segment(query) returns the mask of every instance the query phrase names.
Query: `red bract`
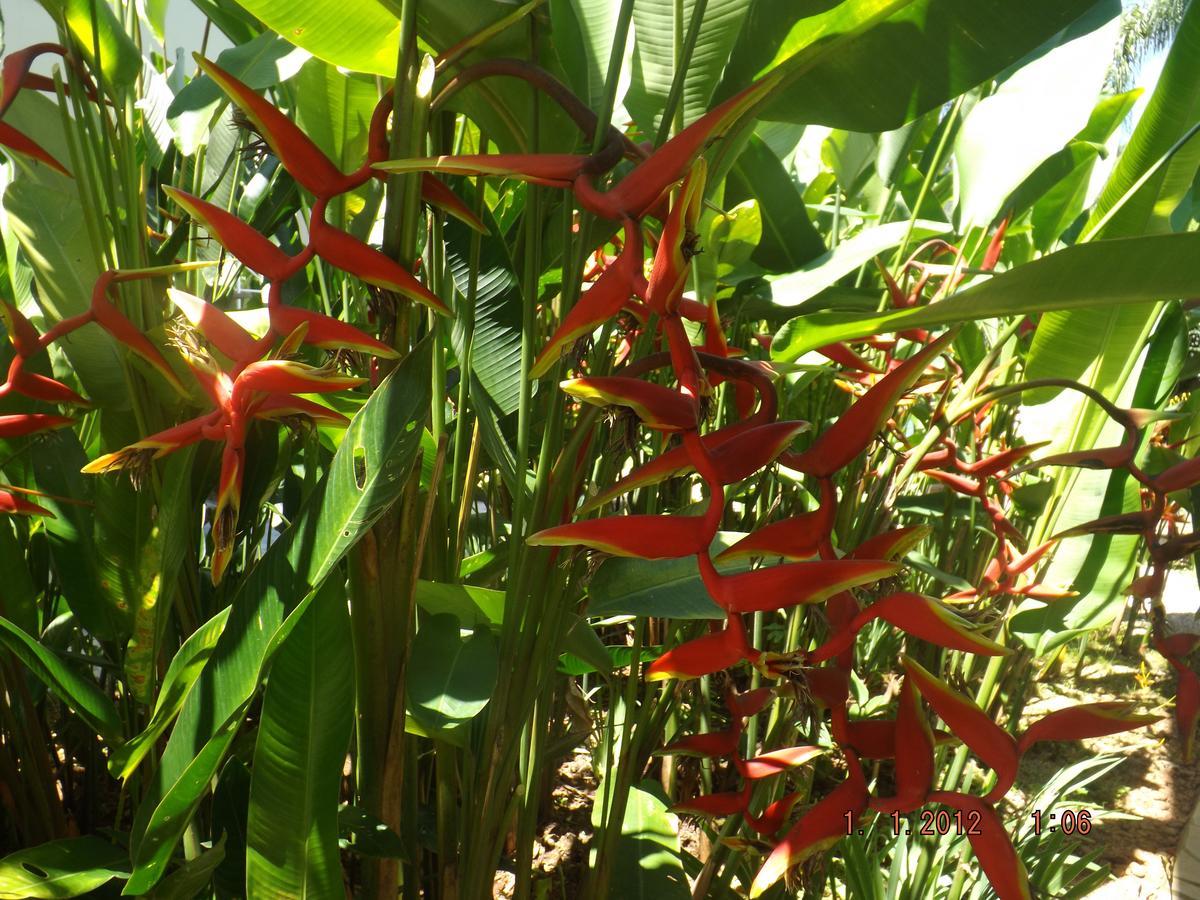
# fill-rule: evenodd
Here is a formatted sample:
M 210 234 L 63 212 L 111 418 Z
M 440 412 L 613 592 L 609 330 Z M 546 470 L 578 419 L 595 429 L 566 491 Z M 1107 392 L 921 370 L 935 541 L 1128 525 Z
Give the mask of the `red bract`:
M 181 190 L 164 185 L 163 191 L 203 226 L 210 236 L 248 268 L 270 280 L 287 280 L 305 260 L 300 259 L 299 263 L 261 234 L 236 216 L 215 205 Z
M 932 787 L 934 771 L 934 741 L 932 732 L 920 706 L 919 694 L 907 677 L 900 691 L 899 704 L 895 727 L 895 794 L 891 799 L 871 801 L 872 808 L 887 813 L 894 811 L 911 812 L 924 804 Z
M 710 528 L 704 516 L 640 515 L 601 518 L 545 529 L 527 538 L 526 543 L 532 546 L 584 546 L 616 556 L 633 557 L 644 559 L 664 559 L 695 555 L 706 550 L 711 539 Z
M 899 566 L 884 561 L 822 560 L 821 561 L 789 563 L 722 577 L 715 591 L 710 587 L 716 601 L 729 611 L 743 613 L 784 609 L 795 605 L 818 603 L 839 592 L 891 576 L 900 570 Z
M 739 616 L 730 615 L 724 628 L 684 643 L 666 652 L 646 669 L 645 676 L 648 681 L 676 678 L 681 679 L 698 677 L 731 667 L 746 659 L 758 656 L 749 643 Z
M 923 349 L 885 376 L 848 410 L 828 429 L 824 431 L 806 452 L 786 457 L 784 461 L 789 467 L 819 478 L 829 478 L 856 458 L 871 442 L 892 413 L 901 396 L 907 391 L 931 362 L 950 342 L 953 334 L 946 334 Z
M 1162 494 L 1172 493 L 1192 487 L 1200 483 L 1200 457 L 1195 457 L 1167 468 L 1152 479 L 1152 483 L 1155 490 Z
M 735 759 L 735 764 L 743 778 L 756 780 L 774 776 L 811 761 L 825 752 L 822 748 L 813 746 L 798 746 L 769 752 L 745 761 Z
M 1028 900 L 1032 897 L 1025 868 L 993 807 L 980 798 L 955 792 L 935 792 L 928 797 L 930 802 L 943 804 L 961 811 L 974 814 L 978 822 L 978 828 L 968 831 L 968 837 L 980 865 L 1000 900 Z
M 816 554 L 822 541 L 827 540 L 832 530 L 833 518 L 836 513 L 836 496 L 831 481 L 821 480 L 821 500 L 817 509 L 794 517 L 770 524 L 758 529 L 721 553 L 717 559 L 728 560 L 750 557 L 780 557 L 786 559 L 805 559 Z
M 781 74 L 777 70 L 718 105 L 677 134 L 639 164 L 612 189 L 606 193 L 597 192 L 588 180 L 588 176 L 582 174 L 575 182 L 575 194 L 581 205 L 599 215 L 609 218 L 631 217 L 639 218 L 648 213 L 671 185 L 682 177 L 685 171 L 706 143 L 727 131 L 774 87 Z
M 1002 796 L 1015 780 L 1018 764 L 1017 744 L 1010 735 L 995 724 L 990 717 L 971 700 L 955 691 L 908 656 L 901 656 L 901 663 L 908 676 L 955 736 L 961 739 L 978 757 L 995 770 L 998 778 L 996 792 Z
M 71 177 L 71 173 L 47 151 L 34 141 L 8 123 L 0 121 L 0 146 L 48 165 L 65 176 Z
M 639 379 L 622 376 L 597 376 L 571 379 L 561 382 L 560 388 L 577 399 L 599 406 L 623 406 L 631 409 L 646 426 L 658 431 L 673 432 L 693 430 L 697 425 L 698 407 L 695 399 L 675 390 Z
M 1159 721 L 1160 717 L 1132 714 L 1132 704 L 1122 701 L 1104 701 L 1074 706 L 1053 712 L 1042 717 L 1022 733 L 1017 744 L 1018 752 L 1022 754 L 1034 744 L 1040 741 L 1073 741 L 1104 736 L 1125 731 Z
M 327 198 L 353 188 L 353 179 L 348 177 L 294 124 L 279 110 L 234 76 L 215 63 L 195 53 L 197 64 L 245 114 L 285 168 L 299 184 L 317 197 Z
M 865 541 L 848 554 L 852 559 L 901 559 L 932 532 L 931 526 L 917 525 L 883 532 Z
M 0 514 L 9 515 L 37 515 L 55 518 L 54 514 L 50 511 L 9 491 L 0 490 Z
M 531 378 L 539 378 L 548 372 L 553 365 L 575 341 L 590 334 L 601 324 L 615 317 L 634 294 L 637 281 L 641 276 L 642 258 L 641 229 L 629 222 L 625 229 L 625 241 L 617 260 L 606 268 L 595 282 L 566 314 L 552 336 L 534 361 L 529 373 Z
M 317 255 L 328 262 L 368 283 L 424 304 L 442 315 L 451 315 L 450 311 L 441 300 L 416 279 L 411 273 L 389 257 L 349 234 L 325 223 L 321 218 L 315 217 L 310 223 L 310 243 Z
M 0 439 L 12 439 L 68 426 L 74 422 L 73 418 L 49 414 L 11 414 L 9 415 L 0 415 Z
M 846 834 L 848 812 L 853 823 L 865 811 L 868 800 L 865 780 L 860 766 L 853 754 L 847 754 L 848 776 L 846 780 L 804 814 L 771 853 L 756 875 L 750 889 L 750 898 L 758 897 L 782 877 L 786 871 L 800 864 L 809 857 L 833 845 Z
M 661 315 L 675 312 L 679 307 L 692 256 L 697 252 L 695 230 L 698 224 L 706 179 L 706 168 L 701 158 L 692 168 L 682 185 L 665 222 L 646 287 L 646 301 L 650 308 Z
M 883 619 L 906 633 L 946 648 L 983 655 L 1005 655 L 1013 651 L 972 631 L 968 623 L 948 608 L 934 599 L 912 592 L 898 592 L 879 600 L 857 614 L 852 621 L 833 638 L 810 654 L 809 661 L 815 663 L 823 661 L 843 652 L 862 628 L 876 619 Z

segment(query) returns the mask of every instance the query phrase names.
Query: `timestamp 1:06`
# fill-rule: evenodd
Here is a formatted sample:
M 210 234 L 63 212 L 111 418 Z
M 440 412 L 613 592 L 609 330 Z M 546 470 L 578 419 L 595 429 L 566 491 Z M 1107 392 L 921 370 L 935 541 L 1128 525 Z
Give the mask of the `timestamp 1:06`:
M 980 812 L 972 810 L 967 811 L 931 810 L 921 810 L 917 833 L 923 835 L 946 835 L 952 832 L 958 835 L 977 835 L 982 833 Z M 1092 828 L 1091 813 L 1087 810 L 1076 811 L 1066 810 L 1061 813 L 1044 814 L 1041 810 L 1033 810 L 1033 833 L 1039 834 L 1046 828 L 1051 832 L 1061 830 L 1065 834 L 1088 834 Z M 894 834 L 901 834 L 902 816 L 898 811 L 892 811 L 891 816 Z M 845 813 L 847 835 L 854 833 L 855 818 L 850 810 Z M 911 834 L 912 830 L 905 818 L 904 833 Z M 1051 824 L 1057 817 L 1059 824 Z M 864 834 L 860 828 L 857 833 Z

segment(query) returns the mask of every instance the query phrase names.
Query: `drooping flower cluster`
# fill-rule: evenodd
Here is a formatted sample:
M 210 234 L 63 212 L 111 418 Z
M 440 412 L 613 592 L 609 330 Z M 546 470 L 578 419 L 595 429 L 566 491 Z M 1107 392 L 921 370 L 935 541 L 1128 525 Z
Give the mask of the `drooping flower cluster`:
M 169 291 L 170 300 L 192 327 L 228 364 L 222 365 L 198 342 L 185 338 L 178 342 L 185 364 L 212 405 L 207 412 L 92 461 L 83 471 L 93 474 L 134 468 L 201 440 L 213 440 L 224 446 L 213 521 L 212 580 L 219 583 L 232 557 L 239 515 L 247 428 L 251 421 L 301 418 L 314 423 L 346 425 L 345 416 L 296 394 L 345 390 L 365 381 L 288 359 L 301 343 L 332 351 L 351 350 L 391 359 L 398 355 L 389 345 L 336 318 L 283 303 L 282 286 L 316 257 L 371 284 L 449 315 L 449 308 L 406 269 L 376 249 L 326 222 L 325 210 L 333 198 L 384 175 L 371 167 L 387 155 L 387 126 L 391 97 L 381 100 L 371 123 L 368 158 L 358 170 L 345 174 L 284 114 L 215 63 L 198 57 L 199 66 L 238 106 L 291 176 L 314 197 L 308 224 L 309 242 L 293 257 L 225 209 L 183 191 L 164 186 L 166 194 L 239 262 L 265 280 L 269 329 L 257 340 L 215 305 L 179 291 Z M 88 402 L 62 382 L 28 371 L 28 364 L 54 342 L 93 322 L 151 365 L 163 379 L 184 394 L 188 393 L 164 355 L 119 309 L 112 288 L 122 282 L 155 277 L 192 267 L 188 265 L 107 271 L 96 281 L 88 309 L 40 334 L 14 306 L 5 303 L 1 312 L 16 354 L 0 395 L 14 393 L 45 402 L 81 406 Z M 47 89 L 46 80 L 28 73 L 36 56 L 50 52 L 66 55 L 58 45 L 37 45 L 5 58 L 0 115 L 22 86 Z M 69 417 L 36 414 L 2 417 L 0 436 L 15 437 L 70 424 Z M 425 199 L 479 228 L 478 220 L 447 187 L 431 176 L 421 181 Z M 66 174 L 67 170 L 26 139 L 16 140 L 10 127 L 0 135 L 0 144 L 43 161 Z M 8 512 L 47 513 L 28 501 L 7 493 L 0 501 Z

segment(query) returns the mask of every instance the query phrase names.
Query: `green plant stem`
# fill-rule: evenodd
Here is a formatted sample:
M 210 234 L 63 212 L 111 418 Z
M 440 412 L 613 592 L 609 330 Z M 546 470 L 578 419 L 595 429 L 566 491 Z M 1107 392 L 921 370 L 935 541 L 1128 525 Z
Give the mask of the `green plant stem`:
M 604 145 L 614 109 L 620 73 L 625 55 L 634 4 L 634 0 L 622 0 L 614 27 L 614 37 L 607 68 L 604 90 L 590 153 L 596 154 Z
M 675 70 L 670 89 L 666 99 L 655 141 L 655 147 L 661 146 L 667 140 L 674 126 L 677 130 L 684 122 L 675 120 L 680 110 L 688 71 L 702 25 L 708 0 L 695 0 L 686 35 L 678 50 L 675 62 Z M 682 0 L 676 0 L 675 21 L 678 33 L 684 7 Z

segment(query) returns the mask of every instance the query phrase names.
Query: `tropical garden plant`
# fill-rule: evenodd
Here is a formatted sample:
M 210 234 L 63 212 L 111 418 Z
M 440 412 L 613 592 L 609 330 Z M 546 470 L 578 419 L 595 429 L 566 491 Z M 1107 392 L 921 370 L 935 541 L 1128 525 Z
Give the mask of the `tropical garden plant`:
M 58 28 L 57 41 L 7 49 L 0 67 L 0 145 L 4 151 L 0 475 L 0 897 L 791 897 L 1082 897 L 1108 875 L 1093 851 L 1039 823 L 1056 809 L 1087 823 L 1068 795 L 1120 761 L 1097 757 L 1063 770 L 1031 799 L 1011 801 L 1022 758 L 1036 744 L 1102 738 L 1171 716 L 1189 761 L 1200 700 L 1195 634 L 1172 627 L 1162 601 L 1200 550 L 1192 525 L 1200 492 L 1191 297 L 1200 296 L 1200 3 L 1183 3 L 1160 77 L 1145 97 L 1108 71 L 1122 16 L 1118 0 L 529 0 L 190 0 L 208 23 L 194 66 L 169 43 L 167 2 L 38 0 Z M 1118 695 L 1023 716 L 1038 680 L 1118 628 L 1176 673 L 1173 708 L 1146 711 Z M 575 857 L 548 863 L 538 842 L 569 789 L 583 801 Z M 566 764 L 580 760 L 587 777 L 564 788 Z

